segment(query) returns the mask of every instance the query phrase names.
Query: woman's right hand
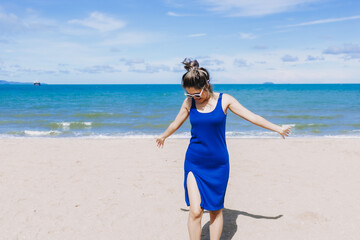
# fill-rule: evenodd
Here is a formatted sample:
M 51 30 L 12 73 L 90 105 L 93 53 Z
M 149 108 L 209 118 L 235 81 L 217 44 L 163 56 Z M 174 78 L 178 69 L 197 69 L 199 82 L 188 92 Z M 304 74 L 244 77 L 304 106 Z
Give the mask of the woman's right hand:
M 282 126 L 280 132 L 279 130 L 279 134 L 283 137 L 284 140 L 286 136 L 287 138 L 288 136 L 291 132 L 291 126 Z
M 165 142 L 165 138 L 163 137 L 156 137 L 155 140 L 156 138 L 157 147 L 159 148 L 163 148 L 164 142 Z

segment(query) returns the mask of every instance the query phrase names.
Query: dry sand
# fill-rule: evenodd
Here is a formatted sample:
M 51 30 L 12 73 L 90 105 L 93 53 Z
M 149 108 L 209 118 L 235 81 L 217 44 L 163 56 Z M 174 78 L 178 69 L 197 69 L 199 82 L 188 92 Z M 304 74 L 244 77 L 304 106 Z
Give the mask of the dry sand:
M 188 209 L 185 203 L 183 184 L 184 178 L 183 165 L 188 139 L 167 139 L 164 149 L 157 149 L 154 139 L 66 139 L 27 138 L 23 139 L 0 139 L 0 239 L 89 240 L 150 239 L 188 239 L 187 225 Z M 285 140 L 279 139 L 227 139 L 230 158 L 230 177 L 225 199 L 223 239 L 327 239 L 360 239 L 360 139 L 301 139 L 289 138 Z M 203 239 L 209 239 L 209 215 L 206 211 L 202 218 L 203 232 Z

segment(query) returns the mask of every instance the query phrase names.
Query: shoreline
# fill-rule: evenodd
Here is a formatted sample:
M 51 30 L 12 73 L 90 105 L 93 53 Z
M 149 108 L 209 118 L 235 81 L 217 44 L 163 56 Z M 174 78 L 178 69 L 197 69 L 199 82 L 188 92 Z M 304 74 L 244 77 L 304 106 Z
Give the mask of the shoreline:
M 15 139 L 77 139 L 81 140 L 82 139 L 92 139 L 96 140 L 107 139 L 115 139 L 113 140 L 120 139 L 152 139 L 160 135 L 137 135 L 115 136 L 100 135 L 94 136 L 0 136 L 0 140 Z M 360 134 L 359 136 L 335 135 L 326 135 L 324 136 L 300 136 L 296 137 L 292 136 L 286 138 L 285 140 L 292 139 L 360 139 Z M 226 140 L 231 139 L 259 139 L 257 140 L 266 139 L 283 139 L 280 135 L 278 137 L 272 136 L 263 137 L 255 136 L 241 136 L 243 137 L 235 136 L 226 136 Z M 189 132 L 189 136 L 182 136 L 184 135 L 179 136 L 173 135 L 167 138 L 168 139 L 190 140 L 191 136 Z
M 8 142 L 14 142 L 22 140 L 32 142 L 39 141 L 43 143 L 49 141 L 48 143 L 52 142 L 61 141 L 76 141 L 80 142 L 85 141 L 110 141 L 117 142 L 115 141 L 124 142 L 128 141 L 135 142 L 142 142 L 153 143 L 156 147 L 155 140 L 155 134 L 154 136 L 144 137 L 81 137 L 20 137 L 0 138 L 0 144 Z M 299 142 L 308 141 L 308 143 L 317 142 L 345 141 L 349 141 L 360 142 L 360 137 L 331 137 L 296 137 L 283 139 L 282 137 L 272 137 L 260 138 L 256 137 L 232 138 L 226 138 L 226 142 L 233 142 L 240 141 L 244 142 L 249 141 L 262 141 L 275 142 L 279 141 L 288 142 Z M 168 142 L 177 142 L 189 144 L 190 137 L 186 138 L 182 138 L 170 137 L 165 140 L 165 144 Z

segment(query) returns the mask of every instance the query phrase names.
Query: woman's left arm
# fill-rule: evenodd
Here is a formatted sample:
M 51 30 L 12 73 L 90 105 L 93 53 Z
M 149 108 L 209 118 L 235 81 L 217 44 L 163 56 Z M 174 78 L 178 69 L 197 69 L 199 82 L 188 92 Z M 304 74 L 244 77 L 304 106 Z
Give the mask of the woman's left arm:
M 272 123 L 268 121 L 262 117 L 250 111 L 241 105 L 235 98 L 230 95 L 226 94 L 222 94 L 224 95 L 224 102 L 226 106 L 226 108 L 228 108 L 235 114 L 252 123 L 256 125 L 264 128 L 278 133 L 285 139 L 285 135 L 287 137 L 290 132 L 291 127 L 290 126 L 282 127 Z

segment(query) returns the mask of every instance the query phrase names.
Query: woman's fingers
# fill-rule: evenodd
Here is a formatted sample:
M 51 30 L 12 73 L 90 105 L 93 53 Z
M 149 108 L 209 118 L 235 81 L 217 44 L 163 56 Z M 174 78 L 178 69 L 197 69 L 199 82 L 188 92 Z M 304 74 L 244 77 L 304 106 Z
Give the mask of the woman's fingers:
M 281 135 L 283 138 L 284 140 L 286 135 L 287 138 L 291 131 L 290 128 L 291 130 L 291 126 L 286 126 L 288 127 L 283 127 L 283 129 L 281 133 Z
M 157 147 L 162 148 L 163 148 L 164 142 L 165 141 L 161 138 L 154 138 L 156 139 Z

